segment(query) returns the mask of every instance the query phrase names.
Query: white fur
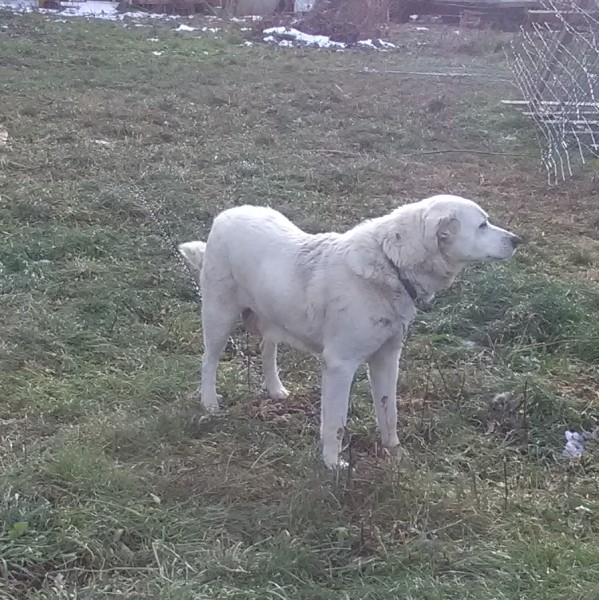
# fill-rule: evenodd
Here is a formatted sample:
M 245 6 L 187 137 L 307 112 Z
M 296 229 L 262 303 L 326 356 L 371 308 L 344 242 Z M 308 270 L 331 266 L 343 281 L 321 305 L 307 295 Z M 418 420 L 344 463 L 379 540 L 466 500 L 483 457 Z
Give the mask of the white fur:
M 306 234 L 277 211 L 265 207 L 243 206 L 227 210 L 216 216 L 207 241 L 182 244 L 179 249 L 199 278 L 203 296 L 202 317 L 205 348 L 202 371 L 201 402 L 208 411 L 217 411 L 216 374 L 220 353 L 241 314 L 248 331 L 261 335 L 264 387 L 272 398 L 283 399 L 289 394 L 279 379 L 276 360 L 277 344 L 281 342 L 322 357 L 321 443 L 324 461 L 328 467 L 337 467 L 347 417 L 350 388 L 356 369 L 366 361 L 378 425 L 384 447 L 398 450 L 396 390 L 399 358 L 409 325 L 416 314 L 416 306 L 400 280 L 398 271 L 411 282 L 420 299 L 430 300 L 436 291 L 448 287 L 465 265 L 475 261 L 508 259 L 520 240 L 514 234 L 489 224 L 485 213 L 475 202 L 444 194 L 398 208 L 388 215 L 364 222 L 344 233 Z

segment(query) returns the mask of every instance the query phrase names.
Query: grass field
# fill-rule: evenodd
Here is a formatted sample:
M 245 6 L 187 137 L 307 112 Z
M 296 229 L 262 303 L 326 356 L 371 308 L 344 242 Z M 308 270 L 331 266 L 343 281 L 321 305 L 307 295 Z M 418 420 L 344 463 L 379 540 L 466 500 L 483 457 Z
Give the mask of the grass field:
M 127 30 L 112 22 L 64 22 L 0 12 L 0 127 L 9 132 L 8 146 L 0 147 L 0 598 L 76 599 L 131 598 L 234 600 L 505 600 L 593 600 L 599 596 L 599 494 L 597 454 L 571 461 L 560 457 L 566 428 L 594 428 L 599 416 L 599 189 L 590 166 L 560 188 L 547 187 L 532 125 L 498 102 L 514 95 L 504 60 L 505 37 L 487 32 L 397 28 L 398 53 L 334 52 L 244 46 L 239 23 L 213 37 L 180 36 L 165 24 Z M 205 419 L 197 398 L 202 333 L 193 289 L 148 212 L 152 206 L 175 242 L 205 238 L 215 213 L 239 203 L 271 204 L 309 231 L 344 228 L 403 203 L 442 191 L 470 196 L 527 240 L 512 263 L 471 269 L 416 322 L 401 366 L 401 437 L 412 463 L 400 469 L 380 455 L 364 371 L 355 378 L 348 438 L 354 472 L 332 475 L 318 467 L 318 361 L 288 349 L 281 353 L 282 378 L 293 392 L 289 402 L 272 403 L 261 397 L 257 341 L 237 332 L 240 354 L 227 356 L 221 365 L 220 384 L 227 410 L 222 417 Z M 482 77 L 429 77 L 387 71 L 473 71 Z

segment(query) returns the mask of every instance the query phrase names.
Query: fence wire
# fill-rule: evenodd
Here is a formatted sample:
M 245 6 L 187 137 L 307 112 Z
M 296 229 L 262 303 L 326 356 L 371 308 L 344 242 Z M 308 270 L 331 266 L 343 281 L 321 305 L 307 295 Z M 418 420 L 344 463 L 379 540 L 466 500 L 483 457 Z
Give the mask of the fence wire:
M 541 0 L 544 12 L 532 11 L 526 24 L 521 27 L 520 34 L 512 44 L 510 55 L 510 64 L 516 83 L 525 101 L 525 114 L 534 120 L 542 133 L 541 143 L 542 161 L 548 172 L 550 182 L 554 183 L 572 176 L 575 166 L 599 155 L 599 24 L 596 5 L 586 9 L 588 2 L 571 0 L 556 2 L 552 0 Z M 536 23 L 536 15 L 543 17 Z

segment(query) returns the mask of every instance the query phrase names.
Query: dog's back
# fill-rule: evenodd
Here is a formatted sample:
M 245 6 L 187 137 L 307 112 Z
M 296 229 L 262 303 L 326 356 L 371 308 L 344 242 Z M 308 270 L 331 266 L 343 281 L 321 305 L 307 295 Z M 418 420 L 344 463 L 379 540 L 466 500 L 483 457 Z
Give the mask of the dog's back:
M 231 267 L 241 267 L 241 272 L 232 274 L 243 276 L 249 268 L 254 274 L 269 263 L 270 273 L 278 261 L 288 259 L 289 255 L 297 252 L 298 245 L 307 238 L 313 237 L 301 230 L 279 212 L 270 208 L 244 205 L 226 210 L 215 218 L 207 241 L 205 259 L 206 263 L 218 263 L 222 266 L 224 261 Z
M 264 207 L 242 206 L 225 211 L 216 217 L 207 240 L 201 279 L 201 285 L 205 302 L 234 302 L 239 310 L 251 309 L 273 332 L 276 327 L 279 340 L 292 335 L 299 341 L 304 335 L 304 330 L 314 328 L 309 337 L 320 339 L 322 332 L 317 331 L 321 326 L 319 314 L 327 303 L 328 288 L 327 273 L 331 258 L 329 254 L 330 247 L 340 238 L 338 233 L 314 235 L 304 232 L 275 210 Z M 296 346 L 308 346 L 298 341 Z
M 207 242 L 195 241 L 179 244 L 178 249 L 191 267 L 193 275 L 200 281 L 204 263 L 208 262 L 208 271 L 216 270 L 215 275 L 226 273 L 233 275 L 230 264 L 245 264 L 252 263 L 254 268 L 266 258 L 276 256 L 301 238 L 307 235 L 280 213 L 268 207 L 244 205 L 223 211 L 214 220 Z
M 261 249 L 262 245 L 267 246 L 274 244 L 279 248 L 283 245 L 286 240 L 302 237 L 307 235 L 296 226 L 283 215 L 275 210 L 268 207 L 263 207 L 244 205 L 223 211 L 214 220 L 207 242 L 207 246 L 220 246 L 224 243 L 233 248 L 243 248 L 244 252 L 252 248 Z

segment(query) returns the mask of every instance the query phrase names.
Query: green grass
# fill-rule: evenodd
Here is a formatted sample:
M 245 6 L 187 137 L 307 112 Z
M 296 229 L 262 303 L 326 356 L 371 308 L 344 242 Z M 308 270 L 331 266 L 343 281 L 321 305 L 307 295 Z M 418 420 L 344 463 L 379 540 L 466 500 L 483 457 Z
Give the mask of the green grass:
M 582 175 L 563 188 L 548 188 L 538 168 L 533 126 L 499 104 L 510 92 L 501 50 L 505 36 L 437 29 L 427 39 L 405 27 L 395 32 L 399 53 L 335 53 L 239 46 L 243 34 L 234 26 L 220 38 L 175 35 L 164 23 L 127 31 L 113 23 L 49 21 L 39 15 L 17 16 L 2 12 L 0 79 L 3 83 L 0 125 L 9 132 L 9 148 L 0 148 L 0 466 L 0 599 L 135 598 L 230 600 L 367 600 L 390 599 L 529 600 L 594 599 L 599 595 L 597 454 L 570 463 L 561 457 L 565 428 L 594 428 L 598 417 L 599 315 L 597 239 L 591 227 L 596 201 Z M 215 213 L 245 202 L 273 205 L 309 231 L 341 229 L 407 201 L 444 191 L 473 197 L 529 241 L 512 263 L 471 268 L 414 326 L 402 361 L 400 437 L 411 458 L 402 468 L 381 457 L 364 370 L 355 378 L 348 438 L 353 474 L 332 475 L 321 469 L 317 454 L 319 377 L 317 360 L 286 348 L 281 352 L 281 375 L 293 394 L 287 403 L 271 403 L 261 397 L 257 342 L 237 333 L 241 354 L 225 356 L 218 376 L 227 414 L 207 420 L 199 408 L 197 393 L 202 333 L 194 291 L 151 218 L 148 206 L 157 212 L 175 242 L 205 238 Z M 462 68 L 492 76 L 491 80 L 422 77 L 384 71 L 449 71 Z

